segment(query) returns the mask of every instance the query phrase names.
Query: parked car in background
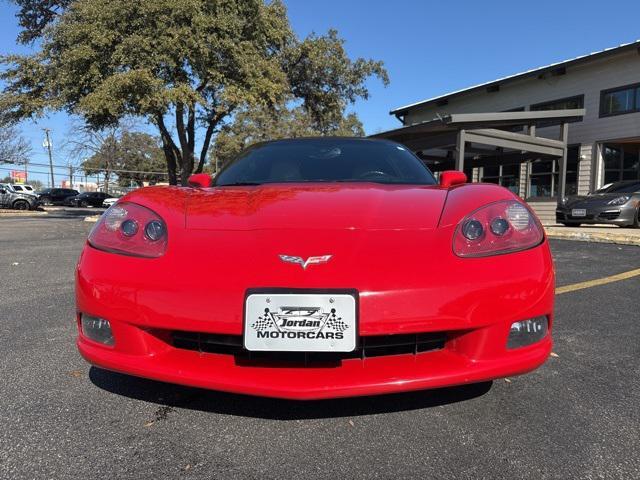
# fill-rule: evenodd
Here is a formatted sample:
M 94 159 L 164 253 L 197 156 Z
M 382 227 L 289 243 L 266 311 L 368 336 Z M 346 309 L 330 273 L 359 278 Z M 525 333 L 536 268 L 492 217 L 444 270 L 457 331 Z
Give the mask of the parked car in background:
M 6 184 L 0 184 L 0 207 L 5 208 L 10 208 L 18 210 L 34 210 L 41 204 L 40 200 L 37 196 L 32 194 L 19 192 L 12 189 Z
M 29 194 L 36 195 L 36 193 L 34 189 L 31 185 L 25 184 L 6 184 L 9 188 L 11 190 L 20 193 L 24 193 Z
M 103 205 L 104 207 L 109 208 L 119 200 L 119 197 L 109 197 L 104 200 Z
M 640 227 L 640 180 L 630 180 L 617 182 L 606 185 L 596 191 L 584 196 L 569 196 L 559 201 L 556 211 L 556 221 L 566 226 L 578 226 L 582 224 L 612 224 L 622 226 Z
M 43 204 L 56 205 L 63 205 L 67 198 L 79 195 L 79 192 L 76 190 L 64 188 L 46 188 L 38 193 L 40 200 Z
M 105 199 L 109 197 L 109 195 L 103 192 L 83 192 L 76 196 L 68 197 L 65 201 L 65 205 L 77 207 L 86 207 L 90 206 L 95 207 L 102 207 Z

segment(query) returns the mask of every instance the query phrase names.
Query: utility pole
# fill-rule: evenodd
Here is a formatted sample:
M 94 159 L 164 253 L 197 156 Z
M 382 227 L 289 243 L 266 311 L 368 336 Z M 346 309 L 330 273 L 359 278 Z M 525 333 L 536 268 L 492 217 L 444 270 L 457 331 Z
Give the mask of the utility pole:
M 53 168 L 52 157 L 51 142 L 49 132 L 50 134 L 50 129 L 44 127 L 45 137 L 45 141 L 43 145 L 48 151 L 49 162 L 50 170 L 50 174 L 51 188 L 55 188 L 54 173 Z
M 70 184 L 69 188 L 73 189 L 73 168 L 71 164 L 71 163 L 68 164 L 69 172 L 69 180 Z

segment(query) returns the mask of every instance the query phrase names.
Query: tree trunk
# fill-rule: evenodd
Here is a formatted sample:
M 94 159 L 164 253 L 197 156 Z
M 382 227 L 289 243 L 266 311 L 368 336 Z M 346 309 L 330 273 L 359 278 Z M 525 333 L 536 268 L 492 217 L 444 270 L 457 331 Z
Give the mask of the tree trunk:
M 163 139 L 163 149 L 167 163 L 167 169 L 169 184 L 172 185 L 177 185 L 177 174 L 176 170 L 177 164 L 174 152 L 171 146 L 167 145 Z
M 182 186 L 188 186 L 188 179 L 191 175 L 193 171 L 194 165 L 194 159 L 193 152 L 186 150 L 188 151 L 183 151 L 183 155 L 181 163 L 181 182 Z
M 163 147 L 163 149 L 167 163 L 167 168 L 169 183 L 171 185 L 177 185 L 177 169 L 178 161 L 180 158 L 181 153 L 173 141 L 170 134 L 165 125 L 163 115 L 159 113 L 155 116 L 156 124 L 160 130 Z

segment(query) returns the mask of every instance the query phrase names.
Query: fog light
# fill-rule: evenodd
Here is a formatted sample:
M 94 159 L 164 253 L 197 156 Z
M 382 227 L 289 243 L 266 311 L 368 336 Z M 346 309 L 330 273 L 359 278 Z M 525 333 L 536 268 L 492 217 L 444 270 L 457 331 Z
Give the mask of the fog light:
M 112 346 L 114 344 L 114 340 L 110 324 L 108 320 L 103 319 L 82 314 L 81 319 L 81 324 L 82 334 L 93 341 L 106 345 Z
M 548 320 L 546 316 L 541 316 L 536 318 L 515 322 L 511 326 L 507 344 L 507 348 L 512 349 L 530 345 L 541 340 L 546 336 L 548 329 Z

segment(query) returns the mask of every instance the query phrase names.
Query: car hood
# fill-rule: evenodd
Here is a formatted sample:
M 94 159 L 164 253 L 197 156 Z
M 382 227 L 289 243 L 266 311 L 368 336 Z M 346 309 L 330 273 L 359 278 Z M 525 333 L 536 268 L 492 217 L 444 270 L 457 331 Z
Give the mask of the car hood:
M 607 202 L 613 199 L 623 196 L 630 196 L 633 194 L 625 193 L 601 193 L 597 194 L 593 194 L 584 196 L 570 196 L 563 206 L 568 207 L 574 207 L 594 205 L 606 205 Z
M 381 185 L 367 183 L 363 184 L 326 185 L 278 184 L 243 187 L 217 187 L 193 191 L 187 199 L 186 212 L 186 225 L 187 229 L 227 230 L 302 229 L 345 230 L 392 230 L 431 229 L 437 226 L 448 191 L 435 186 Z

